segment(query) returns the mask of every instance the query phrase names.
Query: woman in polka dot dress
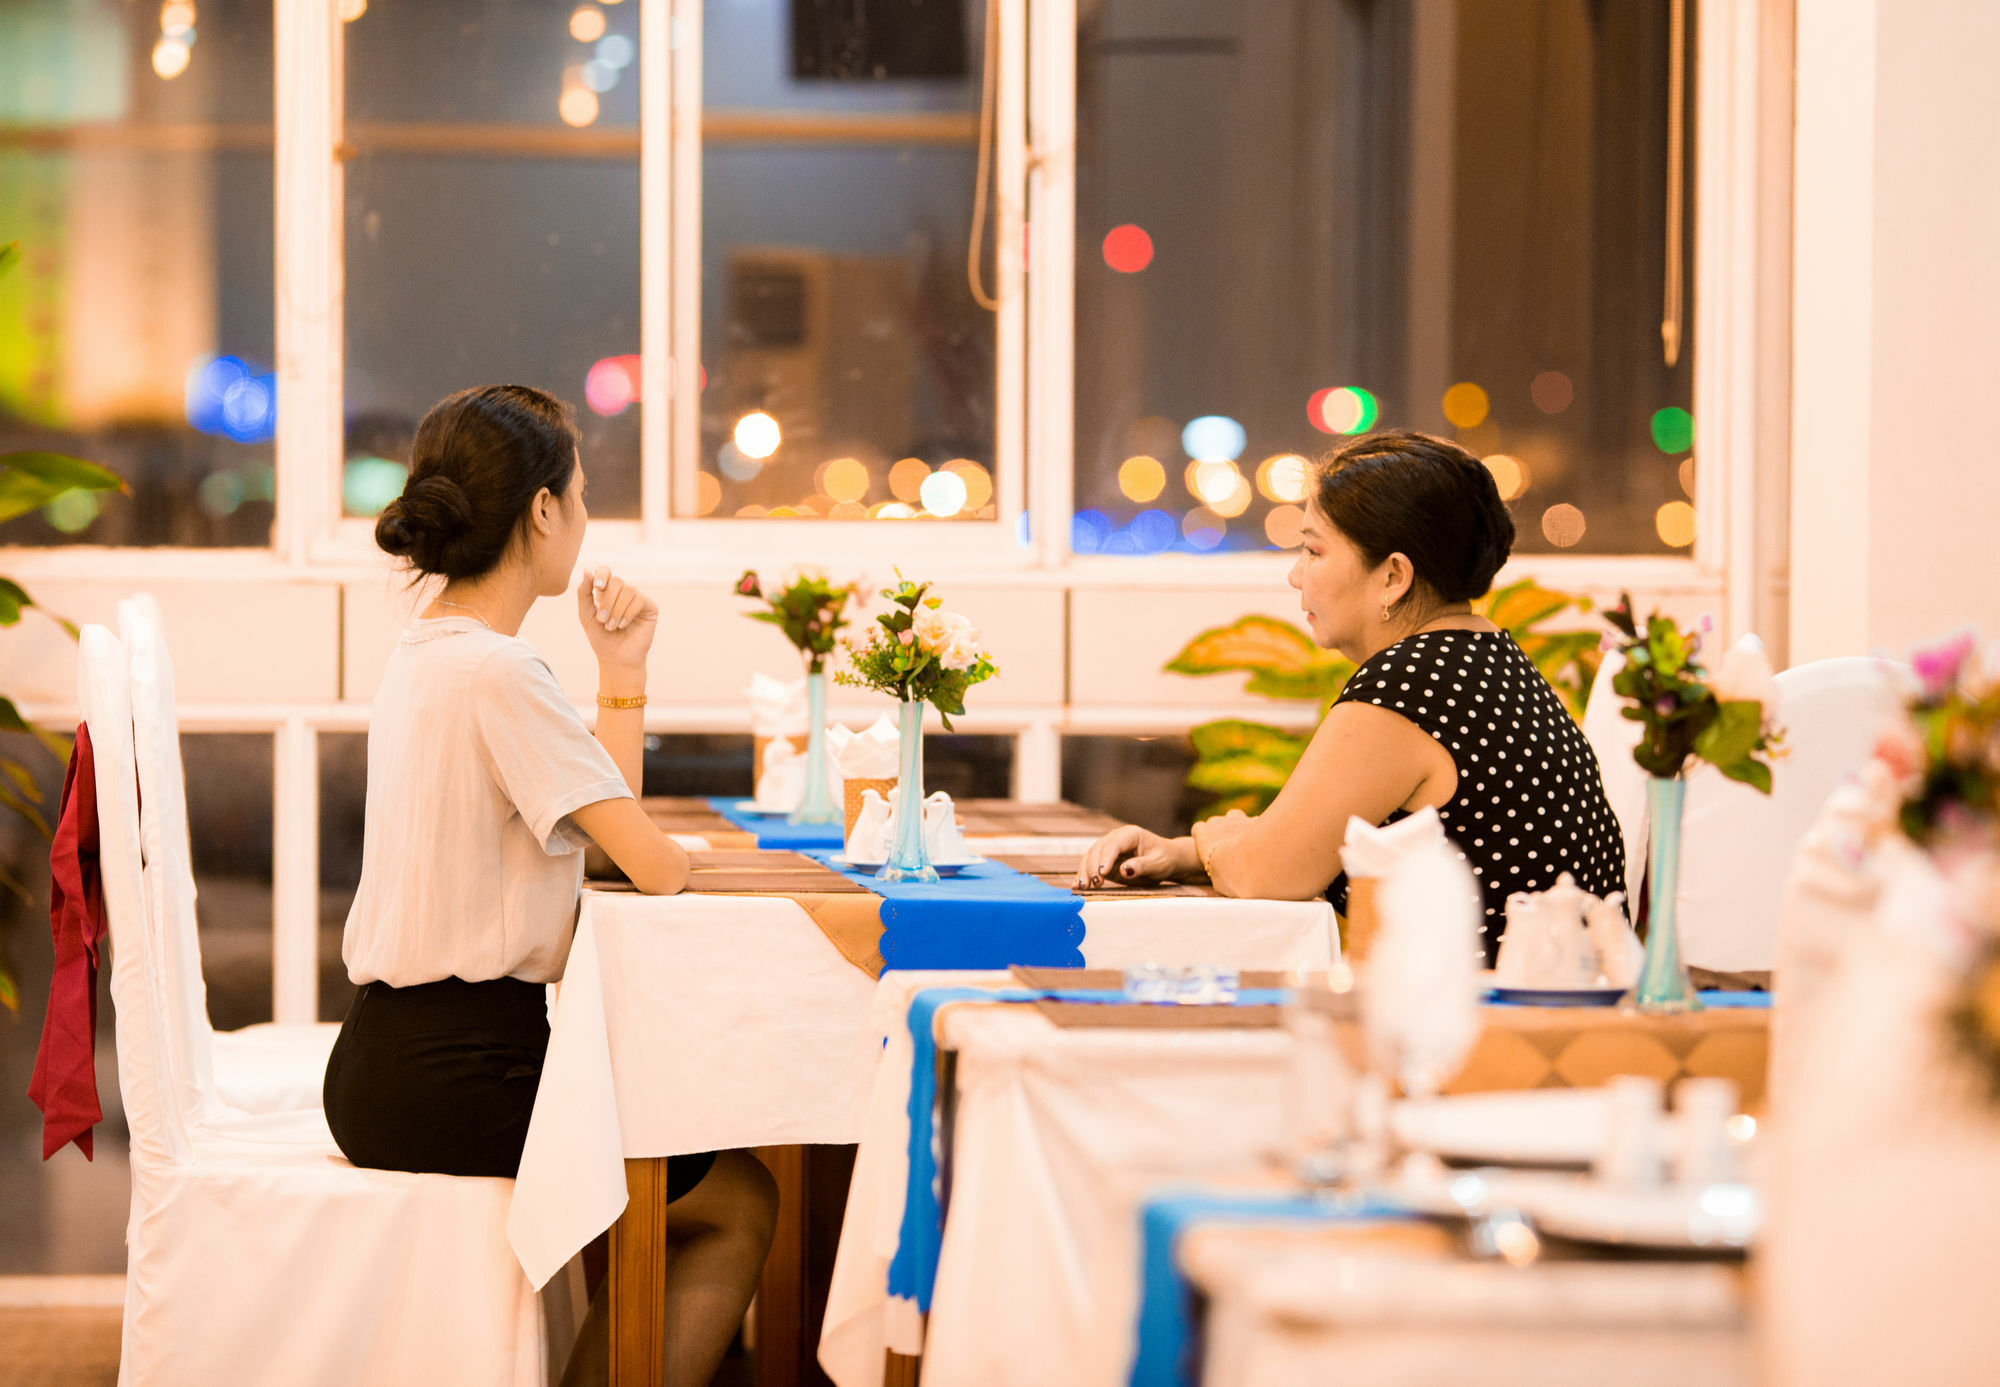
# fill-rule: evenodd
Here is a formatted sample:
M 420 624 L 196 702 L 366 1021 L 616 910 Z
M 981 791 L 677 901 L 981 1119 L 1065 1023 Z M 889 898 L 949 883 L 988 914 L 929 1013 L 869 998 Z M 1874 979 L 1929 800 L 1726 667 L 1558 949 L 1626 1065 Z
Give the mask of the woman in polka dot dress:
M 1103 837 L 1081 860 L 1080 883 L 1209 878 L 1225 895 L 1298 900 L 1325 894 L 1344 911 L 1347 888 L 1339 851 L 1350 816 L 1384 824 L 1426 807 L 1436 807 L 1445 832 L 1482 886 L 1487 958 L 1497 953 L 1508 893 L 1547 889 L 1566 871 L 1585 889 L 1602 896 L 1622 887 L 1623 845 L 1594 754 L 1553 689 L 1508 635 L 1470 611 L 1510 553 L 1515 529 L 1487 468 L 1457 445 L 1413 432 L 1383 432 L 1358 439 L 1320 465 L 1292 581 L 1316 643 L 1349 656 L 1358 667 L 1269 810 L 1254 818 L 1235 813 L 1198 824 L 1193 835 L 1170 840 L 1129 825 Z

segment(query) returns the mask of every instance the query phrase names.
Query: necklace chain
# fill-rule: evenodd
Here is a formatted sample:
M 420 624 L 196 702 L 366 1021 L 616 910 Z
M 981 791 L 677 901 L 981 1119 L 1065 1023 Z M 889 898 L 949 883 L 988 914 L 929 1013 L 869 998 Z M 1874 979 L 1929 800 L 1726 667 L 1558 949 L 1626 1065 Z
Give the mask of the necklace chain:
M 494 628 L 474 609 L 466 605 L 439 597 L 434 599 L 437 605 L 455 608 L 468 613 L 490 631 Z

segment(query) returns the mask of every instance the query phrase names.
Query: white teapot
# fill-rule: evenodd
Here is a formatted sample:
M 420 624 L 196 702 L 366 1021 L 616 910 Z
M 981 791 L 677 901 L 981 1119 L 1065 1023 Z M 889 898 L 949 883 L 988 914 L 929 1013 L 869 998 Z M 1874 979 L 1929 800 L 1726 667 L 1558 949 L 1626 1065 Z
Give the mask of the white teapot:
M 1553 887 L 1537 894 L 1515 893 L 1507 899 L 1507 923 L 1496 964 L 1496 980 L 1500 986 L 1528 988 L 1586 988 L 1598 985 L 1626 987 L 1636 981 L 1642 950 L 1624 918 L 1622 892 L 1603 899 L 1579 888 L 1570 874 L 1564 872 Z

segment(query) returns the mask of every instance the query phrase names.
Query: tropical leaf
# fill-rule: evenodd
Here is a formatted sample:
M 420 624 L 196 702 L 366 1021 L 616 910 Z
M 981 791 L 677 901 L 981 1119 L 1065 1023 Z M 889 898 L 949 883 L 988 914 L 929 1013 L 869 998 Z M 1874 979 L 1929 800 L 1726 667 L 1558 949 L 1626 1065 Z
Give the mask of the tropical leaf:
M 1296 758 L 1241 755 L 1199 761 L 1189 773 L 1188 782 L 1193 788 L 1220 794 L 1266 791 L 1274 795 L 1283 785 L 1296 763 Z
M 125 490 L 125 484 L 113 473 L 93 463 L 66 455 L 41 451 L 24 451 L 0 455 L 0 523 L 40 508 L 68 490 L 79 489 L 94 491 Z
M 33 725 L 22 716 L 11 699 L 0 695 L 0 730 L 24 733 L 32 736 L 61 761 L 66 764 L 71 752 L 71 738 Z
M 0 577 L 0 626 L 11 626 L 18 623 L 23 608 L 33 605 L 33 600 L 24 589 L 10 579 Z
M 1197 822 L 1239 810 L 1245 814 L 1256 815 L 1267 809 L 1275 793 L 1244 793 L 1221 798 L 1206 806 L 1197 817 Z
M 1298 672 L 1266 670 L 1255 672 L 1245 684 L 1246 691 L 1255 695 L 1292 700 L 1312 700 L 1329 705 L 1339 694 L 1353 671 L 1353 664 L 1343 659 Z
M 1267 756 L 1278 754 L 1300 755 L 1309 739 L 1271 726 L 1240 720 L 1219 720 L 1193 728 L 1189 735 L 1197 754 L 1205 759 L 1239 755 Z
M 0 966 L 0 1006 L 4 1006 L 8 1011 L 18 1013 L 19 1009 L 19 997 L 17 987 L 13 979 L 4 968 Z M 3 883 L 18 892 L 23 890 L 8 876 Z
M 20 255 L 18 240 L 0 246 L 0 275 L 4 275 L 18 262 Z
M 1304 631 L 1289 623 L 1263 615 L 1248 615 L 1229 625 L 1202 632 L 1193 639 L 1165 667 L 1168 671 L 1192 676 L 1238 671 L 1275 671 L 1300 673 L 1329 658 Z
M 30 822 L 45 839 L 51 839 L 53 835 L 52 828 L 34 802 L 8 785 L 0 783 L 0 807 L 11 809 Z
M 1589 600 L 1543 587 L 1530 578 L 1524 578 L 1504 587 L 1495 589 L 1473 606 L 1501 629 L 1513 632 L 1528 628 L 1572 606 L 1588 611 Z

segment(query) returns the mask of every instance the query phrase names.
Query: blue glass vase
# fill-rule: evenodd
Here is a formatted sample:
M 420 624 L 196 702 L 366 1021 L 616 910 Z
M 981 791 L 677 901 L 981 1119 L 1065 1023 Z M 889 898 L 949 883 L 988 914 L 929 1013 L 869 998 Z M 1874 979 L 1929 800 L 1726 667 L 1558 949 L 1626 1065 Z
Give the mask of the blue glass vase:
M 841 822 L 843 812 L 832 800 L 826 768 L 826 675 L 816 671 L 808 674 L 809 728 L 806 755 L 808 761 L 806 787 L 800 808 L 788 816 L 788 823 L 814 825 Z
M 1649 903 L 1648 934 L 1641 974 L 1627 1003 L 1641 1013 L 1668 1014 L 1700 1010 L 1702 1005 L 1681 958 L 1677 927 L 1678 862 L 1686 781 L 1679 777 L 1650 777 L 1648 781 L 1649 835 L 1648 896 Z
M 924 700 L 904 700 L 899 707 L 900 760 L 894 840 L 887 861 L 877 874 L 878 881 L 935 883 L 940 879 L 929 859 L 923 833 L 922 725 L 925 706 Z

